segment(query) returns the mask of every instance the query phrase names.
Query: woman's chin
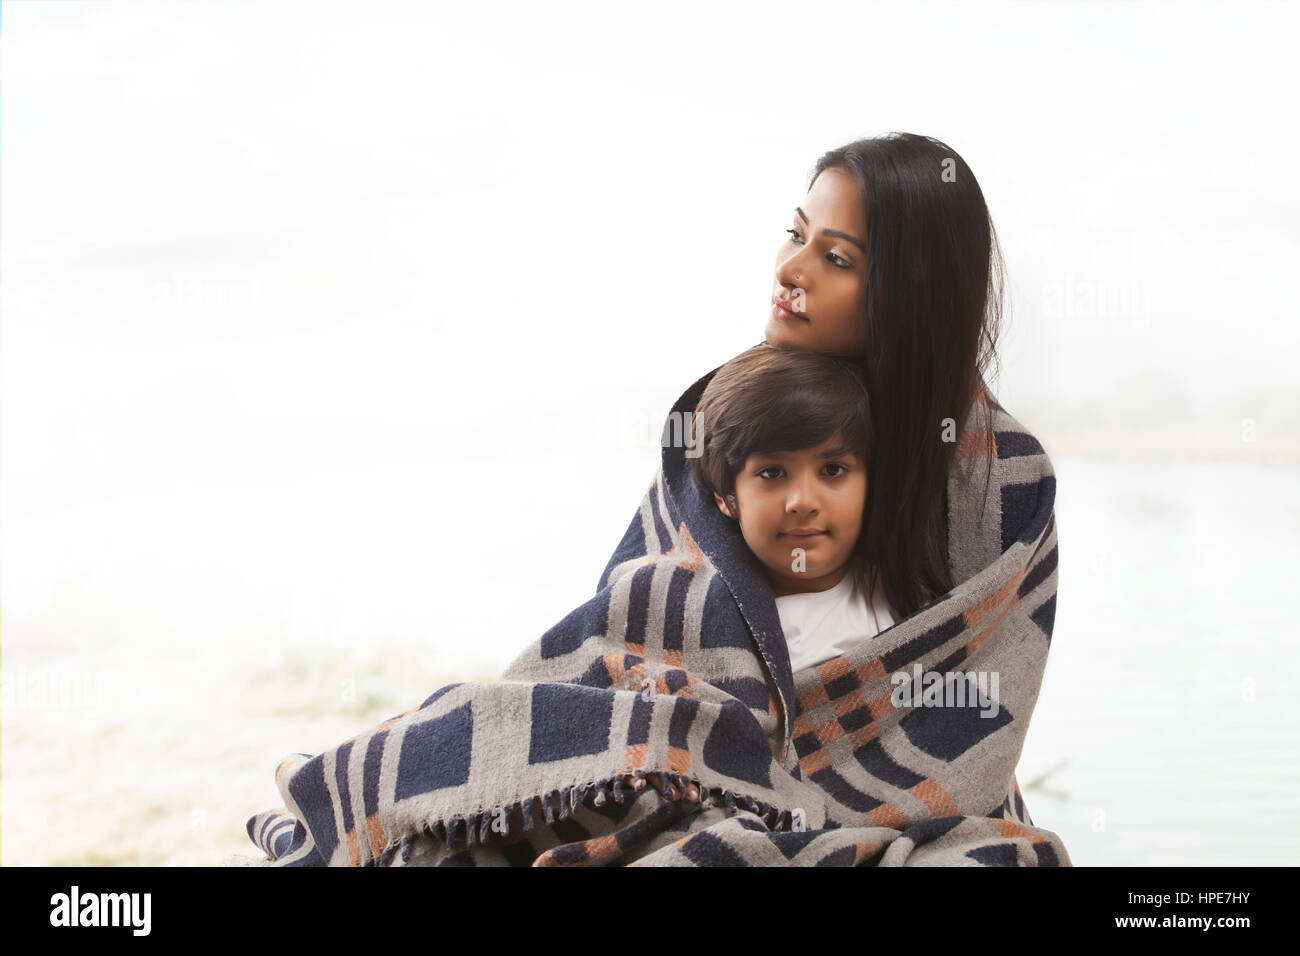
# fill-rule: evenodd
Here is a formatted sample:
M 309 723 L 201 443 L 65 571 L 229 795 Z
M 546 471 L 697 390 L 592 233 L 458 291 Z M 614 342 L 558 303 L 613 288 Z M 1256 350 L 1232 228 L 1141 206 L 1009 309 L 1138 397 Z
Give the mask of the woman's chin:
M 765 330 L 765 339 L 768 345 L 775 348 L 790 347 L 801 344 L 797 338 L 792 334 L 788 324 L 775 318 L 769 318 Z

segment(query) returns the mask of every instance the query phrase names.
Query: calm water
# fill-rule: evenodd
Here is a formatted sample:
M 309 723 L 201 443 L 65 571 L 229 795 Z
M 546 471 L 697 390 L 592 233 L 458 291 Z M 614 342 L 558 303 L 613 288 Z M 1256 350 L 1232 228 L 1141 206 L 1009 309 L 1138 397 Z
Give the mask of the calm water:
M 1300 658 L 1287 600 L 1300 559 L 1300 473 L 1216 465 L 1128 469 L 1088 462 L 1058 461 L 1061 582 L 1056 629 L 1045 681 L 1020 766 L 1022 783 L 1047 772 L 1040 786 L 1024 793 L 1035 821 L 1061 832 L 1077 864 L 1300 864 L 1300 826 L 1293 813 L 1300 790 L 1300 723 L 1290 682 Z
M 53 495 L 49 507 L 10 516 L 6 527 L 2 809 L 4 863 L 210 863 L 253 850 L 242 829 L 248 815 L 279 804 L 272 768 L 289 751 L 315 753 L 419 701 L 447 681 L 491 677 L 521 648 L 588 595 L 654 471 L 653 455 L 636 453 L 592 458 L 605 483 L 596 495 L 576 494 L 557 467 L 537 467 L 529 500 L 582 503 L 550 512 L 483 509 L 447 497 L 456 484 L 446 473 L 405 469 L 344 473 L 289 489 L 230 485 L 172 495 L 120 490 L 77 506 Z M 1218 465 L 1134 468 L 1058 459 L 1061 593 L 1047 674 L 1022 757 L 1020 777 L 1034 821 L 1062 834 L 1076 864 L 1300 864 L 1300 826 L 1293 816 L 1300 785 L 1300 729 L 1289 681 L 1300 659 L 1285 604 L 1300 557 L 1300 473 Z M 477 458 L 476 503 L 517 499 L 507 462 Z M 506 569 L 524 583 L 507 601 L 492 591 L 490 573 L 500 560 L 502 526 L 514 527 Z

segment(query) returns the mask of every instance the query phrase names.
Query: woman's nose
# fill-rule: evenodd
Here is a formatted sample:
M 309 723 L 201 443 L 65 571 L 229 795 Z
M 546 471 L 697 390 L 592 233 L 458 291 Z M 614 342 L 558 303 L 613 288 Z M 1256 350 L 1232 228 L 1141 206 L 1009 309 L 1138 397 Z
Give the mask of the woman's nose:
M 778 281 L 788 292 L 795 288 L 807 289 L 805 271 L 802 265 L 803 250 L 801 249 L 783 261 L 778 263 L 776 275 Z

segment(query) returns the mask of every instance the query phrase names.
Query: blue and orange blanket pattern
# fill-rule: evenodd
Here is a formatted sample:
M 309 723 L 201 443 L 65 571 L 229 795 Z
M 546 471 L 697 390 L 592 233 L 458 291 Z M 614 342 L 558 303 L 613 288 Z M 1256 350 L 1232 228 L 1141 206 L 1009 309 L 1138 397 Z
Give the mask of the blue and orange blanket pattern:
M 683 442 L 665 439 L 661 467 L 600 579 L 597 593 L 527 647 L 496 681 L 448 684 L 408 711 L 317 755 L 295 754 L 280 763 L 275 778 L 284 806 L 252 816 L 246 829 L 269 865 L 650 865 L 1071 865 L 1061 838 L 1031 822 L 1014 774 L 1045 668 L 1054 622 L 1057 574 L 1054 472 L 1041 444 L 985 392 L 964 424 L 948 484 L 949 554 L 956 587 L 845 655 L 793 674 L 771 590 L 736 526 L 692 487 Z M 651 772 L 679 787 L 698 786 L 701 801 L 672 800 L 643 781 Z M 673 415 L 691 413 L 712 371 L 680 396 Z

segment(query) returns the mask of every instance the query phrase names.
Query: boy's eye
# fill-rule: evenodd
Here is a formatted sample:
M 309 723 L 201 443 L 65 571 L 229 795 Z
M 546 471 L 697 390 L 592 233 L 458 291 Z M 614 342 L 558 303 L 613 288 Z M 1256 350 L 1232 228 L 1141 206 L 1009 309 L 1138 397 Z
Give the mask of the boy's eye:
M 756 476 L 768 480 L 774 480 L 782 475 L 783 470 L 781 466 L 771 465 L 754 472 Z M 844 463 L 832 462 L 825 466 L 830 472 L 829 477 L 836 478 L 841 477 L 852 470 Z

